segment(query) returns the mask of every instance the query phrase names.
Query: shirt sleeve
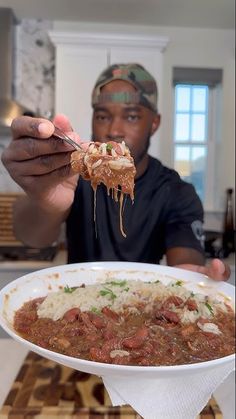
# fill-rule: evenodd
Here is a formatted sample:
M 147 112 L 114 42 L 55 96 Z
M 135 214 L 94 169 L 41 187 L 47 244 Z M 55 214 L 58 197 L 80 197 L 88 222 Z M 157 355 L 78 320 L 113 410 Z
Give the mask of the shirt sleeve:
M 192 248 L 204 254 L 204 242 L 203 219 L 203 209 L 202 204 L 194 188 L 191 184 L 181 181 L 175 183 L 170 187 L 170 191 L 166 221 L 165 241 L 166 249 L 177 247 L 181 247 Z

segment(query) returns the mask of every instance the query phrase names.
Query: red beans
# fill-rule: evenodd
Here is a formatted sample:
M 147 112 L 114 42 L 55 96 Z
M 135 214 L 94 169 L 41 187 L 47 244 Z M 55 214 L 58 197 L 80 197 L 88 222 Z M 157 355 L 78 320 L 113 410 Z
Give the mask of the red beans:
M 79 316 L 81 312 L 80 312 L 79 308 L 73 308 L 69 310 L 64 314 L 63 319 L 64 319 L 68 322 L 71 323 L 77 320 L 78 320 Z
M 94 313 L 91 313 L 90 311 L 89 316 L 90 320 L 94 326 L 98 329 L 102 329 L 102 328 L 106 327 L 107 323 L 106 319 L 103 317 Z
M 107 363 L 110 362 L 110 357 L 109 353 L 100 348 L 94 347 L 93 346 L 90 350 L 90 354 L 91 360 L 99 362 L 103 362 Z
M 103 348 L 105 351 L 109 352 L 113 350 L 121 349 L 122 347 L 122 340 L 120 338 L 116 337 L 113 338 L 104 343 Z
M 119 320 L 120 316 L 114 311 L 112 310 L 108 307 L 104 307 L 103 309 L 102 307 L 102 313 L 107 317 L 111 319 L 116 321 Z
M 177 307 L 181 305 L 182 303 L 183 305 L 183 299 L 177 296 L 171 296 L 169 297 L 168 297 L 162 305 L 163 310 L 164 309 L 169 309 L 172 305 L 173 307 L 173 305 Z
M 158 310 L 156 313 L 156 318 L 161 320 L 165 320 L 168 321 L 172 323 L 176 323 L 176 324 L 180 322 L 180 320 L 177 314 L 177 313 L 174 312 L 169 310 Z
M 197 305 L 196 301 L 192 299 L 188 299 L 185 304 L 187 306 L 188 310 L 192 311 L 197 310 Z
M 37 313 L 38 300 L 28 302 L 15 313 L 14 328 L 26 339 L 38 345 L 70 356 L 99 362 L 123 365 L 174 365 L 205 361 L 231 354 L 234 350 L 234 312 L 221 312 L 213 318 L 221 333 L 217 335 L 202 331 L 198 325 L 209 322 L 209 318 L 199 318 L 193 323 L 182 324 L 178 312 L 180 307 L 191 312 L 195 307 L 193 298 L 188 299 L 185 303 L 178 298 L 169 298 L 163 303 L 156 303 L 155 308 L 138 305 L 138 310 L 131 313 L 128 309 L 123 314 L 118 314 L 109 307 L 103 307 L 102 312 L 92 311 L 81 311 L 76 306 L 66 312 L 63 318 L 56 321 L 48 318 L 38 318 Z
M 143 326 L 142 328 L 138 329 L 134 335 L 130 337 L 124 339 L 122 343 L 125 348 L 129 348 L 133 349 L 140 348 L 144 343 L 148 336 L 149 332 L 147 327 Z

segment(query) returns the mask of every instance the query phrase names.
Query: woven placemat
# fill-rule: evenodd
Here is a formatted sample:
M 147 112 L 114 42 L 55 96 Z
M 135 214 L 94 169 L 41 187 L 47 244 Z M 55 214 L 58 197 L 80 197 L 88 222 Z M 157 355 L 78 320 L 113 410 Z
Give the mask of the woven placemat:
M 35 418 L 40 419 L 52 419 L 60 417 L 64 419 L 70 419 L 74 418 L 85 419 L 142 419 L 130 406 L 115 407 L 111 406 L 111 401 L 105 389 L 102 381 L 99 377 L 71 369 L 44 358 L 30 351 L 25 359 L 6 399 L 0 411 L 0 419 L 4 419 L 8 418 L 15 419 L 31 419 Z M 223 418 L 219 408 L 214 399 L 211 399 L 207 405 L 198 417 L 200 419 L 221 419 Z

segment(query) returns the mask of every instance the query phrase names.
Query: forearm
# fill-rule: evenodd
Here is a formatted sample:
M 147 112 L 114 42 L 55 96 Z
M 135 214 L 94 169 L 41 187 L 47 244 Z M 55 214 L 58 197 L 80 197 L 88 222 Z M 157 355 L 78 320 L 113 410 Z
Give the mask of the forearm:
M 188 248 L 177 247 L 169 249 L 168 248 L 166 255 L 167 260 L 167 264 L 170 266 L 175 266 L 184 264 L 205 265 L 205 258 L 203 254 L 198 251 L 194 249 Z
M 28 246 L 33 247 L 40 248 L 49 246 L 58 239 L 62 223 L 66 220 L 69 210 L 60 213 L 48 212 L 32 201 L 27 197 L 22 197 L 17 200 L 14 206 L 13 215 L 14 229 L 15 237 Z

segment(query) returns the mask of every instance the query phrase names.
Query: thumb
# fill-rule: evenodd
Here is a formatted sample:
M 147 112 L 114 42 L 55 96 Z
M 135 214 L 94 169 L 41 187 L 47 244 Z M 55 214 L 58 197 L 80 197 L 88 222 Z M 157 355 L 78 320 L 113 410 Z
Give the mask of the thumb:
M 230 267 L 221 260 L 219 259 L 213 259 L 210 264 L 209 267 L 209 276 L 217 280 L 225 280 L 229 279 L 230 275 Z

